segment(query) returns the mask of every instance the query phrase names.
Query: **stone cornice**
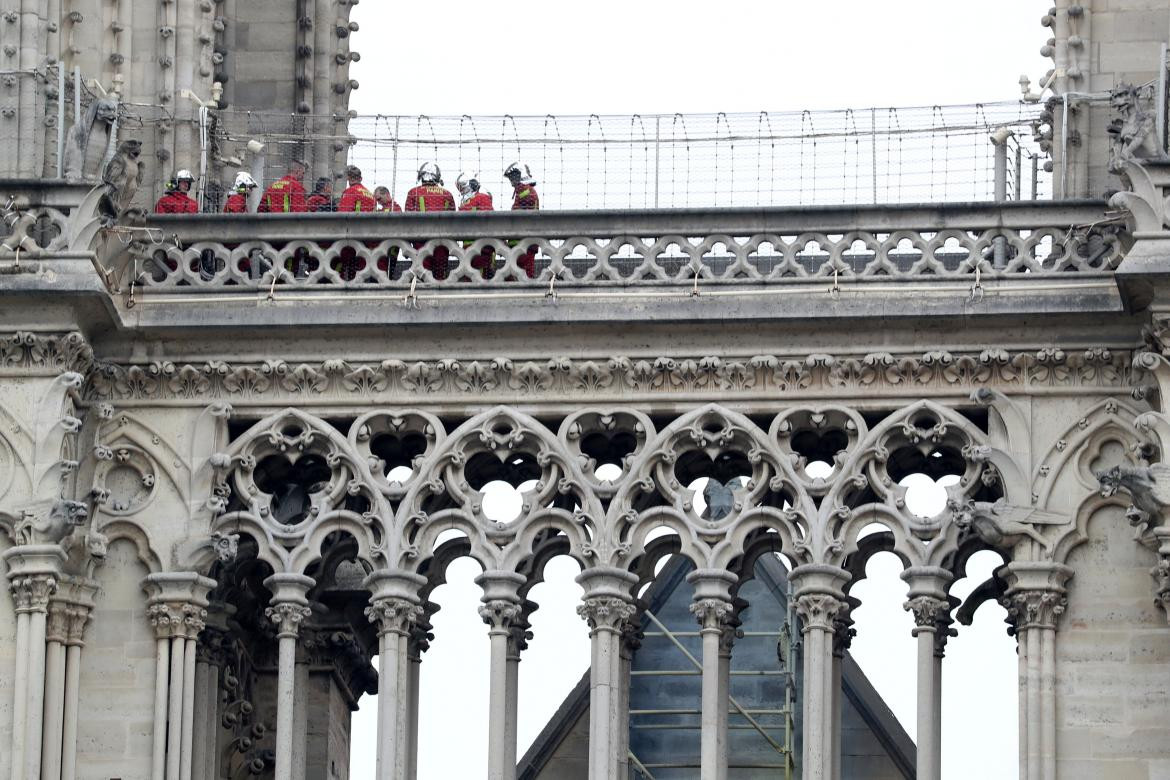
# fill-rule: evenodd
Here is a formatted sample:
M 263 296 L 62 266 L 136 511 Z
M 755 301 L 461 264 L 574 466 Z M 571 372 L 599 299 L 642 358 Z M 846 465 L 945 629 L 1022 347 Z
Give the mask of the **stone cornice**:
M 877 352 L 856 355 L 652 356 L 641 357 L 514 359 L 508 357 L 411 361 L 351 362 L 339 359 L 312 362 L 285 361 L 176 363 L 167 361 L 124 364 L 102 361 L 90 372 L 86 395 L 93 400 L 182 402 L 221 399 L 244 405 L 250 403 L 380 401 L 426 398 L 430 401 L 538 399 L 589 394 L 593 399 L 718 393 L 752 397 L 780 392 L 792 397 L 848 392 L 921 395 L 926 392 L 951 391 L 965 395 L 975 387 L 992 386 L 1030 392 L 1046 388 L 1124 390 L 1130 386 L 1131 352 L 1093 347 L 1072 349 L 1049 348 L 1014 352 L 996 348 L 973 352 L 934 351 L 897 354 Z
M 64 332 L 0 331 L 0 375 L 56 375 L 70 371 L 85 373 L 93 366 L 94 354 L 92 347 L 81 333 L 76 331 Z

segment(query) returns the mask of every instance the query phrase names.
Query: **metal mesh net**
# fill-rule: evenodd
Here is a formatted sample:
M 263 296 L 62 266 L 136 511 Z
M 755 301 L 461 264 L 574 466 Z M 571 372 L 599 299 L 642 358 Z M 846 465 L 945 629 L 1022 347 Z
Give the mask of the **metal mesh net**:
M 332 182 L 334 200 L 345 185 L 342 161 L 348 148 L 348 162 L 362 168 L 365 187 L 386 186 L 401 204 L 424 162 L 436 162 L 452 192 L 459 172 L 477 173 L 484 189 L 493 193 L 496 210 L 512 206 L 513 189 L 502 173 L 516 160 L 530 166 L 543 209 L 754 207 L 991 200 L 994 196 L 994 147 L 988 135 L 1000 128 L 1009 128 L 1008 198 L 1044 198 L 1051 190 L 1036 137 L 1041 106 L 1016 102 L 930 107 L 744 114 L 521 116 L 358 116 L 347 119 L 228 111 L 218 112 L 215 143 L 225 150 L 240 149 L 252 138 L 268 146 L 263 187 L 284 174 L 291 159 L 309 162 L 306 190 L 322 175 Z M 225 170 L 225 188 L 235 172 Z

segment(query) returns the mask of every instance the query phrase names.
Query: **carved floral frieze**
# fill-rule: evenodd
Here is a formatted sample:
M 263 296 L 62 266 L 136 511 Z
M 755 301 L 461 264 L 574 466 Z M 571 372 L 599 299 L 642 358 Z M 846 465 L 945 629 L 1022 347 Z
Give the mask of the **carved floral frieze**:
M 228 398 L 236 402 L 250 399 L 443 396 L 462 397 L 500 396 L 613 395 L 706 392 L 757 394 L 772 392 L 817 394 L 824 391 L 855 390 L 921 391 L 986 386 L 1120 388 L 1129 381 L 1130 353 L 1103 348 L 1069 349 L 1047 348 L 1023 353 L 991 348 L 973 354 L 938 350 L 901 356 L 883 352 L 844 356 L 815 354 L 799 357 L 764 355 L 737 357 L 639 357 L 523 359 L 504 358 L 409 361 L 390 359 L 372 363 L 335 359 L 312 363 L 271 360 L 254 363 L 205 362 L 200 364 L 159 361 L 141 364 L 100 363 L 91 374 L 87 393 L 90 398 L 123 400 Z
M 56 374 L 69 371 L 85 372 L 92 366 L 94 358 L 93 349 L 80 332 L 40 332 L 18 331 L 0 334 L 0 372 L 37 373 L 49 373 Z

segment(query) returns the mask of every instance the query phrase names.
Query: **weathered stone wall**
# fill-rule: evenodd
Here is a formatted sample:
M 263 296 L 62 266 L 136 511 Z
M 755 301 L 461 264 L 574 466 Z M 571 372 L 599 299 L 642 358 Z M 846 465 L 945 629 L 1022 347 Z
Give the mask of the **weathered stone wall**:
M 81 780 L 107 780 L 112 777 L 149 778 L 151 771 L 155 674 L 155 635 L 147 615 L 142 583 L 149 571 L 139 560 L 135 546 L 127 541 L 116 541 L 110 545 L 106 563 L 96 574 L 101 586 L 86 637 L 80 681 L 78 748 L 78 769 Z
M 1106 94 L 1121 84 L 1143 85 L 1157 80 L 1162 46 L 1170 41 L 1170 7 L 1162 0 L 1057 0 L 1055 23 L 1049 32 L 1056 38 L 1055 65 L 1058 70 L 1080 75 L 1057 78 L 1056 85 L 1058 92 Z M 1107 170 L 1109 152 L 1108 145 L 1089 140 L 1107 138 L 1107 126 L 1114 117 L 1107 100 L 1082 101 L 1080 95 L 1071 95 L 1075 111 L 1070 119 L 1067 169 L 1062 159 L 1064 144 L 1059 123 L 1054 132 L 1054 164 L 1057 175 L 1057 192 L 1067 197 L 1096 197 L 1119 187 L 1116 177 Z M 1085 8 L 1083 16 L 1070 18 L 1067 8 L 1076 5 Z M 1075 35 L 1085 42 L 1079 46 L 1067 43 Z M 1067 183 L 1060 187 L 1060 174 L 1067 171 Z M 1059 122 L 1064 110 L 1059 107 L 1055 113 Z
M 1068 562 L 1077 571 L 1068 586 L 1068 607 L 1057 635 L 1057 742 L 1058 768 L 1060 780 L 1156 780 L 1170 776 L 1170 697 L 1164 692 L 1170 675 L 1170 644 L 1167 640 L 1166 616 L 1152 603 L 1149 572 L 1157 556 L 1135 543 L 1122 507 L 1108 506 L 1096 512 L 1089 523 L 1090 540 L 1074 550 Z

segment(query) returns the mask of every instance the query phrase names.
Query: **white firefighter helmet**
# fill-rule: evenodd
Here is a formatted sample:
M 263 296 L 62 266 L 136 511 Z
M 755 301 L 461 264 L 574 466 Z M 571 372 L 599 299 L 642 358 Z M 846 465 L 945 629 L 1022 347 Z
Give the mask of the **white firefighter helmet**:
M 181 169 L 175 175 L 175 182 L 181 182 L 186 181 L 192 183 L 195 181 L 193 174 L 189 170 Z
M 237 173 L 234 182 L 233 189 L 237 191 L 243 191 L 253 189 L 257 187 L 257 183 L 249 173 L 241 171 Z
M 422 164 L 418 170 L 418 182 L 425 184 L 443 184 L 440 169 L 434 162 L 427 162 Z
M 469 195 L 480 190 L 481 186 L 478 172 L 473 172 L 465 171 L 458 176 L 456 183 L 457 188 L 461 194 Z
M 504 176 L 514 184 L 534 185 L 536 183 L 529 168 L 526 164 L 517 161 L 508 166 L 504 172 Z

